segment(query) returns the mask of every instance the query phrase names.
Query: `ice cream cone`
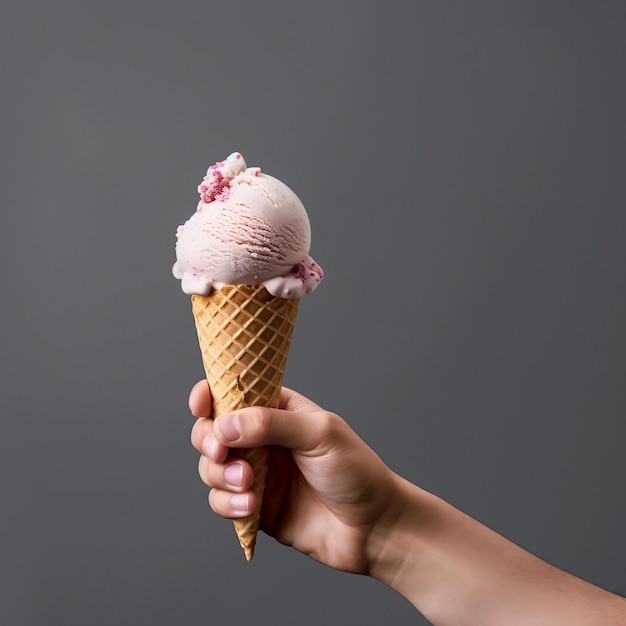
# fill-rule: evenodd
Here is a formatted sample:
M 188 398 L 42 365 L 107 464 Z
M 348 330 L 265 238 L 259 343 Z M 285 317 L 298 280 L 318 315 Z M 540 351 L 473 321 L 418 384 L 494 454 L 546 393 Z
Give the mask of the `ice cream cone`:
M 264 286 L 237 285 L 224 287 L 205 296 L 192 295 L 192 306 L 206 377 L 212 393 L 214 417 L 248 406 L 277 407 L 285 367 L 299 300 L 272 296 Z M 252 488 L 257 498 L 257 507 L 251 516 L 233 521 L 236 531 L 247 560 L 252 560 L 259 525 L 261 504 L 268 462 L 268 450 L 264 448 L 237 451 L 253 466 L 255 479 Z

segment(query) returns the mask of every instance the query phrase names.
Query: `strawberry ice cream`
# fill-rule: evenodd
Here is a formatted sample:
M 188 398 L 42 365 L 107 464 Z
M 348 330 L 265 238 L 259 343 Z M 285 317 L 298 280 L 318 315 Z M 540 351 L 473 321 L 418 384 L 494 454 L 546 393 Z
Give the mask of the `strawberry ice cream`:
M 279 180 L 262 173 L 259 167 L 248 168 L 241 154 L 233 153 L 226 159 L 211 166 L 199 187 L 200 200 L 196 211 L 186 223 L 177 229 L 176 260 L 173 269 L 174 276 L 181 280 L 182 290 L 188 294 L 206 295 L 227 285 L 264 285 L 272 295 L 284 298 L 298 298 L 315 289 L 323 277 L 323 271 L 309 255 L 311 237 L 309 220 L 305 208 L 292 190 Z

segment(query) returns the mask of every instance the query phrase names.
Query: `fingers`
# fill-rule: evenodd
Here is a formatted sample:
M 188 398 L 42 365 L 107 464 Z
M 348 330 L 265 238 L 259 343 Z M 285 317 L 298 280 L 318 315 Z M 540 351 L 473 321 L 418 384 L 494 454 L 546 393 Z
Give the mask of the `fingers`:
M 190 393 L 189 398 L 189 407 L 192 415 L 196 417 L 202 417 L 206 418 L 211 416 L 212 408 L 212 400 L 210 390 L 206 380 L 202 380 L 195 384 Z
M 212 488 L 209 497 L 209 504 L 218 515 L 228 518 L 238 518 L 247 516 L 255 509 L 256 497 L 250 490 L 253 480 L 253 470 L 246 461 L 236 456 L 236 451 L 230 452 L 231 448 L 252 448 L 268 445 L 281 446 L 305 456 L 315 457 L 333 451 L 341 455 L 341 451 L 349 448 L 350 440 L 358 437 L 340 417 L 328 412 L 295 391 L 285 388 L 281 389 L 278 409 L 251 407 L 211 419 L 212 409 L 211 395 L 207 382 L 203 380 L 196 384 L 190 392 L 189 405 L 192 414 L 198 418 L 192 430 L 191 437 L 192 444 L 201 454 L 198 470 L 203 481 Z
M 232 519 L 245 517 L 251 514 L 254 510 L 256 503 L 256 497 L 252 492 L 238 493 L 233 494 L 227 491 L 216 489 L 212 489 L 209 493 L 209 503 L 214 512 L 223 517 Z
M 223 462 L 228 453 L 228 447 L 254 447 L 270 443 L 306 452 L 319 447 L 324 438 L 324 431 L 333 417 L 307 398 L 290 389 L 283 387 L 280 392 L 279 403 L 280 409 L 250 408 L 217 418 L 219 426 L 215 427 L 211 419 L 212 405 L 211 393 L 206 380 L 201 380 L 192 387 L 189 398 L 189 408 L 193 415 L 199 418 L 192 429 L 191 438 L 192 445 L 199 451 L 219 463 Z M 245 424 L 245 432 L 241 433 L 239 423 L 240 415 Z
M 212 462 L 207 456 L 201 456 L 198 465 L 198 471 L 201 478 L 208 486 L 237 493 L 245 492 L 251 488 L 253 480 L 253 472 L 251 466 L 243 460 L 239 459 L 229 459 L 229 463 L 223 464 Z
M 350 430 L 346 423 L 339 417 L 323 410 L 308 401 L 303 402 L 286 390 L 284 394 L 287 406 L 299 406 L 298 410 L 273 409 L 261 407 L 249 407 L 230 414 L 220 416 L 215 419 L 213 425 L 213 433 L 218 442 L 229 447 L 251 448 L 266 445 L 278 445 L 303 453 L 324 453 L 342 441 Z
M 195 384 L 190 393 L 189 398 L 189 407 L 192 414 L 199 418 L 193 426 L 191 434 L 191 443 L 199 452 L 206 455 L 216 462 L 221 463 L 226 459 L 228 453 L 228 449 L 217 441 L 213 435 L 213 423 L 211 419 L 206 419 L 211 416 L 212 408 L 212 400 L 210 390 L 206 380 L 202 380 Z
M 209 504 L 216 513 L 225 518 L 240 518 L 251 514 L 255 508 L 256 496 L 250 490 L 253 480 L 253 471 L 249 464 L 241 459 L 235 459 L 225 464 L 216 463 L 203 454 L 200 458 L 198 469 L 201 479 L 212 488 L 209 494 Z
M 228 454 L 228 448 L 222 443 L 218 441 L 214 435 L 214 431 L 213 420 L 200 418 L 196 422 L 193 427 L 191 433 L 191 442 L 194 448 L 204 455 L 208 457 L 215 462 L 219 463 L 223 463 Z

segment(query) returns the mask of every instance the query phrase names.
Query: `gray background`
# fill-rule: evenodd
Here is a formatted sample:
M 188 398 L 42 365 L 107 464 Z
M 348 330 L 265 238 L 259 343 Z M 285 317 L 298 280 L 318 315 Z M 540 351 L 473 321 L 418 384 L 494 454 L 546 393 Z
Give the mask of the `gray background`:
M 294 188 L 309 210 L 314 236 L 312 253 L 328 274 L 317 292 L 303 300 L 285 381 L 346 418 L 391 467 L 549 561 L 600 585 L 626 594 L 625 488 L 626 296 L 624 4 L 619 2 L 371 2 L 49 1 L 4 0 L 0 9 L 2 261 L 1 498 L 0 623 L 9 625 L 244 624 L 426 623 L 405 600 L 375 581 L 332 571 L 262 536 L 254 562 L 245 564 L 230 523 L 211 514 L 188 439 L 192 421 L 186 406 L 188 389 L 203 374 L 188 299 L 171 275 L 175 228 L 195 210 L 197 185 L 209 165 L 235 150 Z

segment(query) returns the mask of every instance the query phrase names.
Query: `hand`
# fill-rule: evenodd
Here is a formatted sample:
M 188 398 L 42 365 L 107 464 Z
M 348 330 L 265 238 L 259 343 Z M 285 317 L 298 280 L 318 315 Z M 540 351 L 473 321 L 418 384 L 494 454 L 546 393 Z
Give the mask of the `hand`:
M 250 448 L 265 445 L 271 446 L 269 467 L 261 512 L 261 529 L 278 540 L 334 568 L 355 573 L 369 574 L 378 552 L 402 507 L 399 495 L 399 479 L 339 416 L 326 411 L 296 392 L 282 388 L 278 409 L 251 407 L 211 420 L 211 395 L 206 381 L 200 381 L 191 391 L 189 404 L 192 414 L 199 418 L 192 429 L 192 444 L 202 454 L 198 470 L 203 481 L 210 486 L 209 503 L 216 513 L 227 518 L 245 517 L 255 506 L 255 495 L 249 490 L 252 483 L 252 469 L 248 463 L 236 455 L 236 448 Z

